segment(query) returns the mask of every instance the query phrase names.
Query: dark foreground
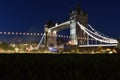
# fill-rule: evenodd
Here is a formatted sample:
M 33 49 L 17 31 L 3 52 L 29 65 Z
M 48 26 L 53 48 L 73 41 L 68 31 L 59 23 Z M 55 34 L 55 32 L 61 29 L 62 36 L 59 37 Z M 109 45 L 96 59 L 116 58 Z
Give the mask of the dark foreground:
M 87 55 L 68 54 L 60 54 L 62 55 L 48 54 L 0 54 L 0 80 L 117 80 L 115 79 L 119 80 L 120 78 L 120 55 L 116 54 L 107 54 L 91 55 L 85 54 Z

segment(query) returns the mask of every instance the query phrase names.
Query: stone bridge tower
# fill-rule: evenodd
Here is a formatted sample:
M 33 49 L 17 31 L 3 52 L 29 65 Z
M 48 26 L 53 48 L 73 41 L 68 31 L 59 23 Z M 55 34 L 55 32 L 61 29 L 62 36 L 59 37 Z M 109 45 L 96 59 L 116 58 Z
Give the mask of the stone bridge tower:
M 88 38 L 86 33 L 82 31 L 76 22 L 79 22 L 86 27 L 87 27 L 88 23 L 88 14 L 86 13 L 81 9 L 79 5 L 77 5 L 75 9 L 76 10 L 73 10 L 70 14 L 70 29 L 71 43 L 73 45 L 82 45 L 87 44 L 87 40 Z
M 49 28 L 55 26 L 53 22 L 52 21 L 51 19 L 50 21 L 49 21 L 45 24 L 44 29 L 45 34 L 44 41 L 45 46 L 47 47 L 52 46 L 50 47 L 56 46 L 57 43 L 56 38 L 56 33 L 52 31 L 49 31 Z

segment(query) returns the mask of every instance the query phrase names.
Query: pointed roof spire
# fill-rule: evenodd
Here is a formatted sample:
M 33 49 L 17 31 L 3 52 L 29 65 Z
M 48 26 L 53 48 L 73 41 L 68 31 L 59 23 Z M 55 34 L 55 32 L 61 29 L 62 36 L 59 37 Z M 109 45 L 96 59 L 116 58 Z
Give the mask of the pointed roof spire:
M 55 26 L 54 22 L 51 20 L 50 20 L 46 23 L 48 28 Z
M 81 8 L 80 9 L 80 4 L 77 4 L 75 8 L 75 10 L 76 10 L 78 14 L 80 14 Z

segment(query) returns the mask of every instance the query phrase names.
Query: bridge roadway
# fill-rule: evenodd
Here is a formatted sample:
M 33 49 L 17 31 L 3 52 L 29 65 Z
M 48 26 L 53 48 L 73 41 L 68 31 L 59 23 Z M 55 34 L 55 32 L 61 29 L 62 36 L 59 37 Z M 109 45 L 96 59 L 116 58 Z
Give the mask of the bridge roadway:
M 106 47 L 111 47 L 109 46 L 113 47 L 111 46 L 117 46 L 117 44 L 98 44 L 94 45 L 80 45 L 77 47 L 99 47 L 97 46 Z
M 50 28 L 49 29 L 49 30 L 58 32 L 59 31 L 69 28 L 70 28 L 70 21 L 66 21 L 66 22 L 59 24 L 60 25 L 57 24 L 54 26 Z

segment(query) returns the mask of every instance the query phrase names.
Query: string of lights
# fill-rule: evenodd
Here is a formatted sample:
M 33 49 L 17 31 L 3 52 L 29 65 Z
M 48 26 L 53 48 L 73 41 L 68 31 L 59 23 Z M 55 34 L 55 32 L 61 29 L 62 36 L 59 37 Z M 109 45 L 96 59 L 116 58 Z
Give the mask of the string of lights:
M 40 33 L 28 32 L 0 32 L 0 35 L 18 35 L 31 36 L 42 36 L 43 34 L 44 33 Z M 70 36 L 60 35 L 55 35 L 56 37 L 69 38 L 70 38 Z
M 27 36 L 42 36 L 43 34 L 44 33 L 40 33 L 30 32 L 0 32 L 0 35 L 14 35 L 18 36 L 16 35 Z M 62 35 L 55 35 L 53 36 L 64 38 L 70 38 L 70 36 Z M 87 40 L 87 38 L 78 37 L 79 40 Z M 89 40 L 93 40 L 95 39 L 89 38 Z

